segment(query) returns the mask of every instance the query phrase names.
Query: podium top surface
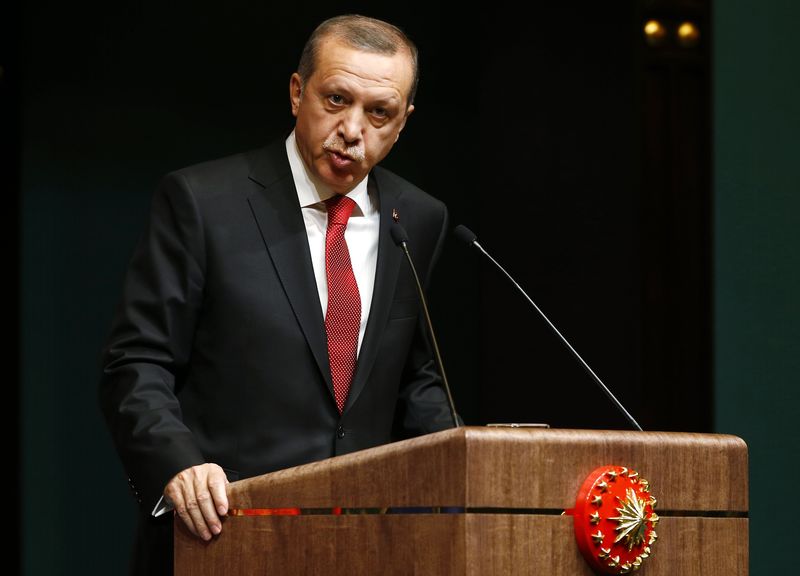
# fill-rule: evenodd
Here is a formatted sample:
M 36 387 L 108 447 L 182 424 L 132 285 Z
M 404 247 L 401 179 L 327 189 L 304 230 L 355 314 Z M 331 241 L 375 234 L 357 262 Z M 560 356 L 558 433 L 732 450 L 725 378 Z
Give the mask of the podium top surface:
M 229 504 L 235 508 L 309 508 L 451 507 L 547 510 L 572 508 L 579 488 L 586 476 L 600 465 L 620 465 L 636 471 L 649 482 L 660 513 L 746 513 L 748 509 L 748 459 L 746 443 L 736 436 L 713 434 L 524 428 L 460 427 L 235 482 L 229 486 Z

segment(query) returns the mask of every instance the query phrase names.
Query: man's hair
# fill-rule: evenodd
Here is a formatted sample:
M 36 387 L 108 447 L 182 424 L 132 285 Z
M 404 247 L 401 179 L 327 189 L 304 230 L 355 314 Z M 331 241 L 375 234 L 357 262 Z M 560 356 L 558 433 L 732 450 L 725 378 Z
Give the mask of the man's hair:
M 418 52 L 416 46 L 401 29 L 384 21 L 359 15 L 342 15 L 325 20 L 314 31 L 304 46 L 298 67 L 298 73 L 303 83 L 309 79 L 315 70 L 321 44 L 325 39 L 334 38 L 357 50 L 394 56 L 399 50 L 404 48 L 408 50 L 412 64 L 413 79 L 408 98 L 408 105 L 413 103 L 419 79 L 418 60 Z

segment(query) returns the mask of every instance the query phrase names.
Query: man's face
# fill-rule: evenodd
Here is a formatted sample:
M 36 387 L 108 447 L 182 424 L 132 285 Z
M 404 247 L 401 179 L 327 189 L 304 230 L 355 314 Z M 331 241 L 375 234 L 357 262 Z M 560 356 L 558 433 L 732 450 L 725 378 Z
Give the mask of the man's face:
M 408 116 L 414 109 L 406 103 L 413 80 L 412 62 L 409 54 L 404 49 L 391 56 L 360 51 L 350 47 L 335 38 L 329 38 L 322 41 L 314 72 L 303 87 L 299 74 L 293 74 L 290 83 L 290 96 L 293 114 L 296 118 L 295 136 L 301 156 L 313 174 L 337 193 L 346 193 L 365 177 L 372 168 L 386 156 L 398 138 Z

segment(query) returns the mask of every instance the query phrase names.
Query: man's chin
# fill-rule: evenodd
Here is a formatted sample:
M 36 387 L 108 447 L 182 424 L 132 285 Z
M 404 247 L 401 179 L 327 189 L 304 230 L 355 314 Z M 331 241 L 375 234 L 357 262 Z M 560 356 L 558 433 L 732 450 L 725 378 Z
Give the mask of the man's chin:
M 348 192 L 354 188 L 356 184 L 362 180 L 364 176 L 360 175 L 360 171 L 356 173 L 352 170 L 336 170 L 329 168 L 320 174 L 320 178 L 329 188 L 338 193 L 344 193 Z

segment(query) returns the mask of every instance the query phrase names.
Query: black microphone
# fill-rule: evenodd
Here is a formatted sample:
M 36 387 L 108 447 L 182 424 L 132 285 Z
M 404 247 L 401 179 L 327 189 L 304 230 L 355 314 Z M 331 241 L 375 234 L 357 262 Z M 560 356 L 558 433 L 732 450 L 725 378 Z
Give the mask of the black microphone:
M 453 231 L 455 236 L 466 243 L 474 246 L 482 252 L 511 282 L 523 295 L 547 323 L 550 327 L 588 372 L 606 395 L 625 416 L 635 429 L 639 431 L 644 431 L 638 423 L 613 394 L 554 325 L 522 288 L 500 264 L 478 243 L 476 235 L 464 225 L 458 225 Z
M 394 223 L 390 231 L 392 238 L 396 245 L 402 248 L 412 271 L 429 333 L 433 346 L 435 357 L 447 397 L 450 411 L 454 424 L 455 429 L 459 427 L 458 419 L 450 389 L 434 332 L 423 290 L 416 270 L 407 245 L 408 241 L 408 237 L 404 228 L 398 223 Z

